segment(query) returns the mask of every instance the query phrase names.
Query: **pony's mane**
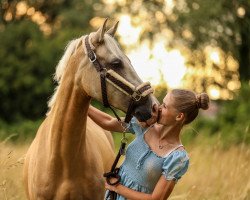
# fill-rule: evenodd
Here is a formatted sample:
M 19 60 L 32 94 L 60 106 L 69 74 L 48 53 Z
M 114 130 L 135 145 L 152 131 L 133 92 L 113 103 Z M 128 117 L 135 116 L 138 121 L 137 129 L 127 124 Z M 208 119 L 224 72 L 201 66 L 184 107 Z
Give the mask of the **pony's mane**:
M 56 71 L 54 75 L 54 79 L 58 84 L 54 91 L 54 93 L 48 102 L 48 112 L 45 114 L 47 115 L 49 114 L 55 103 L 57 97 L 58 91 L 60 87 L 61 80 L 65 71 L 66 67 L 68 64 L 70 58 L 76 51 L 76 50 L 83 40 L 84 40 L 85 36 L 80 37 L 80 38 L 70 41 L 66 47 L 65 53 L 64 54 L 60 60 L 56 68 Z M 122 57 L 124 59 L 128 59 L 128 58 L 121 50 L 118 44 L 114 39 L 114 38 L 110 36 L 107 34 L 105 34 L 105 39 L 107 46 L 107 47 L 112 53 L 118 57 Z M 83 47 L 86 54 L 86 48 L 84 44 Z M 90 43 L 90 46 L 91 44 L 93 49 L 95 47 Z M 91 35 L 90 33 L 90 37 L 91 39 Z
M 77 48 L 82 40 L 82 36 L 81 38 L 76 39 L 69 42 L 65 49 L 64 55 L 62 57 L 57 65 L 55 73 L 53 78 L 58 84 L 54 91 L 53 96 L 49 99 L 48 104 L 49 111 L 45 114 L 48 115 L 54 104 L 57 96 L 58 90 L 60 86 L 61 79 L 65 71 L 67 65 L 70 58 L 75 52 Z
M 54 80 L 60 83 L 61 77 L 62 77 L 66 67 L 70 58 L 75 52 L 78 46 L 82 39 L 82 37 L 77 39 L 76 39 L 69 42 L 65 49 L 65 53 L 64 54 L 60 60 L 56 68 L 56 71 L 54 75 Z

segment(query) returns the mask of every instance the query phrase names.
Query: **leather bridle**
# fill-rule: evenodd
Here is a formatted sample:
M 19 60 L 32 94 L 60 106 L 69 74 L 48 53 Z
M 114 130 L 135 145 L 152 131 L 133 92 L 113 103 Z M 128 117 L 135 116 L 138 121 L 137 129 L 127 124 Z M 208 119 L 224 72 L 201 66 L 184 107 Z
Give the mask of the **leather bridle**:
M 95 53 L 91 48 L 90 43 L 89 36 L 85 36 L 85 44 L 87 52 L 87 55 L 90 61 L 94 66 L 98 72 L 100 72 L 101 85 L 102 97 L 103 104 L 105 107 L 109 107 L 113 112 L 118 120 L 119 121 L 121 121 L 121 119 L 110 105 L 108 100 L 106 82 L 107 81 L 112 84 L 112 85 L 131 98 L 130 101 L 127 111 L 125 119 L 126 124 L 127 123 L 131 120 L 133 111 L 135 106 L 135 103 L 138 102 L 142 101 L 147 96 L 152 93 L 153 93 L 153 89 L 151 87 L 149 82 L 147 82 L 143 83 L 136 87 L 124 78 L 114 71 L 115 70 L 105 68 L 98 60 L 98 59 Z

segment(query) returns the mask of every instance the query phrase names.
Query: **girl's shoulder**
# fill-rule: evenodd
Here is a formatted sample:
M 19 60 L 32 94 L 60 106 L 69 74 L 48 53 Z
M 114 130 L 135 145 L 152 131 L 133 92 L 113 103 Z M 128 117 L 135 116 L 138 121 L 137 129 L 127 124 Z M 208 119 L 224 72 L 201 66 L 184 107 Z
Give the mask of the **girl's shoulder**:
M 180 147 L 174 150 L 167 154 L 162 158 L 164 158 L 164 162 L 184 162 L 189 161 L 189 157 L 187 152 L 183 146 L 180 146 Z
M 168 180 L 174 180 L 176 181 L 180 179 L 186 172 L 189 166 L 189 157 L 187 151 L 184 149 L 177 149 L 170 154 L 165 157 L 164 160 L 162 168 L 163 172 L 163 174 L 166 178 Z

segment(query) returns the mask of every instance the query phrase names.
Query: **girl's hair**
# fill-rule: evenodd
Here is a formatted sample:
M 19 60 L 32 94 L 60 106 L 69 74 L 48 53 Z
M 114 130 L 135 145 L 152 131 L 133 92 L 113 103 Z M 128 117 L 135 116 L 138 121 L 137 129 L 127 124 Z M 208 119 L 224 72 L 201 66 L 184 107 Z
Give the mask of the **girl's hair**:
M 200 108 L 204 110 L 207 110 L 209 106 L 209 98 L 207 94 L 206 93 L 196 94 L 193 92 L 188 90 L 180 89 L 175 89 L 171 91 L 171 93 L 174 98 L 174 107 L 179 111 L 184 113 L 185 117 L 185 119 L 184 124 L 188 124 L 192 122 L 197 116 Z

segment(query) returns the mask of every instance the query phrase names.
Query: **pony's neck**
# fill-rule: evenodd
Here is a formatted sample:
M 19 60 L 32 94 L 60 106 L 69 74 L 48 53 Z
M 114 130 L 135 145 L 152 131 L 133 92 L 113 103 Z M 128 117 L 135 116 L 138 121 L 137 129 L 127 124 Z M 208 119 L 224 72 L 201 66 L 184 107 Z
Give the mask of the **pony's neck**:
M 90 101 L 90 97 L 85 94 L 82 90 L 75 82 L 75 76 L 77 69 L 76 62 L 70 62 L 66 69 L 65 73 L 66 75 L 62 78 L 54 105 L 49 115 L 52 119 L 51 127 L 50 131 L 51 151 L 52 154 L 57 155 L 58 153 L 66 159 L 66 163 L 73 159 L 77 159 L 77 156 L 82 153 L 82 148 L 86 147 L 85 146 L 86 128 L 87 115 Z

